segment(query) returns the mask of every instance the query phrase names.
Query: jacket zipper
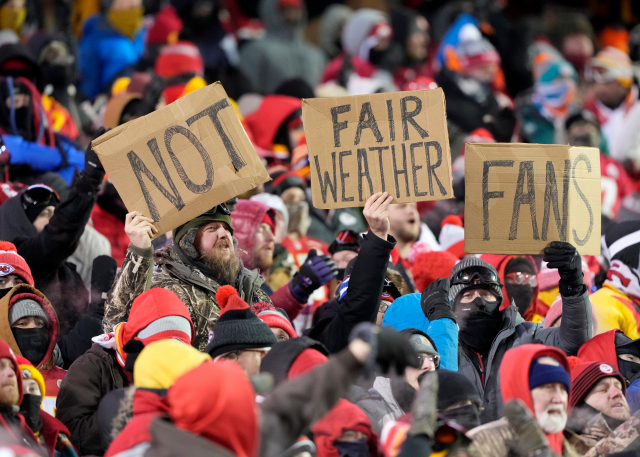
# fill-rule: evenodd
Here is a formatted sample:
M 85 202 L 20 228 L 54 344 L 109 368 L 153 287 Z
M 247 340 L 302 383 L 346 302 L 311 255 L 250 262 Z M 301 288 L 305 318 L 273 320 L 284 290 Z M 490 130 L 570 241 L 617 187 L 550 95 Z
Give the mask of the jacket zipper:
M 485 371 L 483 362 L 481 356 L 477 352 L 473 351 L 477 356 L 480 363 L 480 366 L 481 380 L 483 388 L 485 387 Z

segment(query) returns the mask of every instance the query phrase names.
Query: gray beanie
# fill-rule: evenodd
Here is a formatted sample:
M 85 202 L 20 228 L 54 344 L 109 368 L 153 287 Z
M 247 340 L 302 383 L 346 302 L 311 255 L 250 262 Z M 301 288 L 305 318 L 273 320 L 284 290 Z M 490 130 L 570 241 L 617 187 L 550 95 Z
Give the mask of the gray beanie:
M 48 326 L 49 322 L 49 319 L 39 303 L 31 298 L 24 298 L 15 302 L 9 309 L 9 324 L 12 325 L 20 319 L 26 317 L 39 317 L 43 319 Z
M 499 303 L 501 304 L 503 300 L 502 289 L 501 285 L 497 284 L 479 284 L 469 285 L 459 284 L 450 286 L 449 299 L 454 300 L 461 293 L 465 290 L 472 288 L 483 288 L 492 292 L 497 298 Z M 483 267 L 490 270 L 498 277 L 498 274 L 494 267 L 485 261 L 477 257 L 466 257 L 456 264 L 451 271 L 450 280 L 452 281 L 459 272 L 470 267 Z

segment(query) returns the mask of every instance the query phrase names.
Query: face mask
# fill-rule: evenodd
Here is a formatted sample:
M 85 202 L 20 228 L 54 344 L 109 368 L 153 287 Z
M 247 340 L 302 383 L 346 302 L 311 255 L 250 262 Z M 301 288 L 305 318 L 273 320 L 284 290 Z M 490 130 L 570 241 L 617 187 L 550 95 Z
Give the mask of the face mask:
M 527 310 L 530 308 L 533 296 L 533 289 L 530 285 L 524 284 L 506 284 L 506 289 L 508 296 L 514 300 L 519 312 L 521 316 L 524 316 Z
M 107 17 L 110 24 L 117 30 L 124 35 L 130 38 L 139 30 L 142 25 L 142 22 L 144 10 L 141 6 L 136 8 L 134 8 L 119 10 L 110 10 Z
M 470 430 L 480 425 L 480 420 L 478 408 L 475 404 L 471 404 L 460 407 L 444 411 L 442 414 L 446 417 L 462 426 L 467 430 Z
M 481 354 L 486 353 L 490 348 L 491 344 L 502 327 L 502 317 L 498 311 L 497 302 L 487 302 L 478 296 L 473 302 L 466 304 L 458 304 L 457 307 L 462 309 L 469 307 L 472 311 L 459 319 L 459 338 L 461 342 L 474 351 Z M 487 308 L 492 312 L 486 312 Z
M 627 381 L 629 385 L 635 380 L 640 377 L 640 364 L 632 362 L 619 358 L 618 359 L 618 365 L 620 372 Z
M 25 419 L 26 423 L 34 433 L 38 433 L 42 427 L 42 423 L 40 419 L 41 401 L 42 397 L 40 396 L 29 394 L 24 394 L 22 402 L 20 405 L 20 412 Z
M 340 457 L 370 457 L 370 454 L 368 446 L 365 440 L 361 439 L 354 442 L 335 442 L 334 446 L 338 451 Z
M 30 328 L 26 329 L 16 328 L 12 328 L 13 335 L 23 356 L 28 360 L 37 368 L 43 362 L 49 347 L 49 333 L 47 328 Z
M 21 28 L 26 18 L 26 8 L 17 8 L 5 5 L 5 6 L 0 7 L 0 29 L 10 29 L 14 31 L 19 34 Z

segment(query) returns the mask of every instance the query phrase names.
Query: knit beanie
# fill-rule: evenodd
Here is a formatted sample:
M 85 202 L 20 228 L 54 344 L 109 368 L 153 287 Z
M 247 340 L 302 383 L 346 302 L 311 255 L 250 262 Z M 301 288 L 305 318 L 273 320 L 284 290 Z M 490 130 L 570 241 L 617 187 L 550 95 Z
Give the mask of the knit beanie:
M 552 383 L 559 383 L 564 384 L 568 392 L 570 392 L 571 386 L 571 377 L 565 368 L 556 359 L 540 362 L 541 357 L 534 360 L 531 365 L 529 373 L 529 389 L 531 390 L 542 385 Z
M 226 204 L 222 204 L 216 206 L 199 216 L 179 226 L 173 230 L 173 234 L 174 242 L 182 248 L 182 240 L 189 230 L 193 228 L 199 229 L 198 228 L 206 224 L 217 221 L 226 223 L 228 225 L 231 235 L 233 235 L 234 231 L 231 220 L 230 213 Z M 190 240 L 190 244 L 192 248 L 193 240 Z
M 24 258 L 18 254 L 17 249 L 14 244 L 6 241 L 0 241 L 0 277 L 9 275 L 10 274 L 15 274 L 19 276 L 30 285 L 34 287 L 34 280 L 30 269 Z
M 276 308 L 272 305 L 265 303 L 259 303 L 255 305 L 253 310 L 260 320 L 266 324 L 270 328 L 279 328 L 286 332 L 291 339 L 297 337 L 297 333 L 283 310 Z
M 277 339 L 269 327 L 254 314 L 247 303 L 239 297 L 236 289 L 228 285 L 219 288 L 216 294 L 216 301 L 221 309 L 220 317 L 212 329 L 212 338 L 205 350 L 213 358 L 235 350 L 241 350 L 255 348 L 269 348 L 277 343 Z
M 149 344 L 141 351 L 135 362 L 133 376 L 135 386 L 139 388 L 158 389 L 169 389 L 180 376 L 211 359 L 209 355 L 201 352 L 191 346 L 172 339 L 163 339 Z
M 16 356 L 16 358 L 21 375 L 21 379 L 31 379 L 35 380 L 38 385 L 39 389 L 41 393 L 41 405 L 44 400 L 46 392 L 46 388 L 44 379 L 42 375 L 33 365 L 30 361 L 25 358 L 21 356 Z
M 19 381 L 21 379 L 21 375 L 18 361 L 15 354 L 7 342 L 0 340 L 0 359 L 6 358 L 6 359 L 10 360 L 13 364 L 16 377 Z M 18 389 L 19 393 L 19 400 L 16 405 L 18 405 L 22 402 L 23 394 L 23 389 L 22 382 L 17 382 Z
M 438 239 L 440 246 L 445 250 L 460 258 L 464 256 L 464 229 L 462 221 L 460 217 L 456 215 L 449 215 L 443 219 L 441 223 L 441 230 Z
M 477 288 L 482 288 L 491 291 L 496 296 L 499 307 L 502 303 L 503 299 L 502 290 L 502 286 L 499 281 L 495 284 L 483 283 L 480 281 L 468 285 L 462 284 L 452 285 L 450 289 L 449 296 L 450 300 L 455 300 L 458 295 L 468 289 Z M 498 274 L 494 267 L 482 259 L 475 257 L 467 257 L 463 259 L 452 268 L 450 276 L 451 282 L 459 272 L 467 268 L 474 267 L 482 267 L 490 270 L 498 279 Z
M 467 377 L 458 372 L 454 372 L 449 370 L 441 369 L 436 371 L 438 378 L 438 402 L 437 409 L 441 411 L 455 404 L 469 400 L 478 407 L 483 403 L 476 388 Z
M 585 398 L 593 387 L 602 379 L 608 377 L 615 377 L 621 382 L 623 395 L 626 395 L 626 382 L 618 370 L 610 365 L 600 361 L 592 361 L 578 364 L 571 369 L 571 383 L 572 389 L 568 404 L 570 410 L 582 403 Z
M 399 332 L 408 338 L 410 344 L 417 353 L 425 353 L 435 355 L 439 355 L 437 348 L 433 339 L 421 330 L 414 328 L 407 328 Z M 435 364 L 435 369 L 439 368 L 440 363 L 439 362 Z
M 432 282 L 439 278 L 445 278 L 449 276 L 453 267 L 455 266 L 459 259 L 449 251 L 433 251 L 422 253 L 417 256 L 415 261 L 411 270 L 414 280 L 416 286 L 416 290 L 420 292 L 425 290 Z
M 21 298 L 12 304 L 9 309 L 9 324 L 13 325 L 22 318 L 27 317 L 37 317 L 42 318 L 47 325 L 49 324 L 49 319 L 39 303 L 33 299 L 29 298 Z
M 585 70 L 585 77 L 589 82 L 593 79 L 591 75 L 598 73 L 597 82 L 606 82 L 617 81 L 625 87 L 631 87 L 633 80 L 633 67 L 632 62 L 628 54 L 620 50 L 613 47 L 606 47 L 593 57 L 591 59 Z M 598 67 L 598 71 L 593 69 Z
M 165 78 L 169 79 L 179 75 L 188 74 L 200 76 L 204 76 L 204 65 L 203 60 L 197 47 L 193 43 L 186 41 L 180 41 L 177 43 L 164 46 L 156 61 L 154 70 L 156 74 Z
M 153 24 L 149 30 L 147 37 L 147 45 L 158 44 L 172 44 L 176 42 L 179 34 L 183 28 L 183 23 L 179 16 L 177 15 L 176 10 L 172 5 L 168 5 L 157 14 Z

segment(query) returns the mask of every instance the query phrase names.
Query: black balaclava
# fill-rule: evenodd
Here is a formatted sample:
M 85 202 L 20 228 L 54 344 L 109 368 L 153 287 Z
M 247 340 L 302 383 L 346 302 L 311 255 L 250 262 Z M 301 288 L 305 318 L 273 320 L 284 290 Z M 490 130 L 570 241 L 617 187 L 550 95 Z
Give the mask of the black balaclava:
M 525 316 L 526 312 L 531 306 L 534 292 L 534 288 L 527 284 L 517 285 L 519 284 L 510 284 L 505 276 L 504 280 L 506 291 L 509 298 L 513 300 L 515 303 L 521 316 Z M 513 257 L 507 264 L 505 268 L 505 275 L 516 272 L 520 272 L 530 274 L 535 274 L 535 268 L 529 258 L 525 257 Z
M 42 422 L 40 418 L 41 402 L 42 396 L 24 393 L 22 401 L 20 405 L 20 412 L 25 419 L 25 422 L 34 433 L 40 432 L 42 428 Z M 18 382 L 22 382 L 19 378 Z
M 42 364 L 49 348 L 49 330 L 46 326 L 41 328 L 12 328 L 11 330 L 22 355 L 37 368 Z
M 442 413 L 446 418 L 455 422 L 462 426 L 467 430 L 470 430 L 480 425 L 481 425 L 480 418 L 480 413 L 477 405 L 473 403 L 468 405 L 458 407 L 447 410 Z
M 462 343 L 470 349 L 480 354 L 485 354 L 490 348 L 493 341 L 502 327 L 502 315 L 499 311 L 499 302 L 489 302 L 480 297 L 476 297 L 471 303 L 462 303 L 459 301 L 462 294 L 458 294 L 454 302 L 454 308 L 460 329 L 459 332 L 459 338 Z
M 616 332 L 615 339 L 616 353 L 618 357 L 618 367 L 621 374 L 626 379 L 628 384 L 630 384 L 636 379 L 640 378 L 640 364 L 622 359 L 619 355 L 630 354 L 640 358 L 640 342 L 631 339 L 621 332 Z
M 370 453 L 368 444 L 365 439 L 361 439 L 353 442 L 334 442 L 334 446 L 338 451 L 340 457 L 370 457 Z
M 6 77 L 0 81 L 0 100 L 4 101 L 0 104 L 0 127 L 9 134 L 14 134 L 20 136 L 27 141 L 33 142 L 37 140 L 37 133 L 35 129 L 32 94 L 24 84 L 18 83 L 14 80 L 11 83 Z M 15 108 L 13 117 L 15 121 L 14 125 L 11 123 L 11 106 L 8 106 L 3 102 L 11 97 L 19 94 L 29 95 L 29 102 L 24 106 L 19 108 Z M 17 131 L 13 130 L 15 124 Z

